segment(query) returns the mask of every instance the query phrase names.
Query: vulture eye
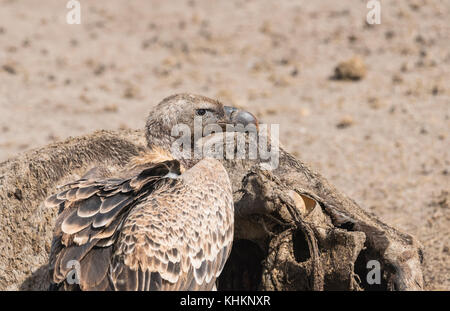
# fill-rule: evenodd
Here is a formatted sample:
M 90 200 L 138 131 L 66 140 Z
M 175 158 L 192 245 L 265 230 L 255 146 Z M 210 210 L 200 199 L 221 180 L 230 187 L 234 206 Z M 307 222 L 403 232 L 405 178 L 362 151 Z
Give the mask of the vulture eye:
M 197 115 L 201 116 L 205 115 L 206 111 L 206 109 L 197 109 L 196 112 Z

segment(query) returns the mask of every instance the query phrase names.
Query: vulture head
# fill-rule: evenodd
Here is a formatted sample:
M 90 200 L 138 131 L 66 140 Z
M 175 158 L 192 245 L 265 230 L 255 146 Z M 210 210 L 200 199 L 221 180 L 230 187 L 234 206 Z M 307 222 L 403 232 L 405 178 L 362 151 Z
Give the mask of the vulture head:
M 179 94 L 168 97 L 163 100 L 151 110 L 146 123 L 145 132 L 148 145 L 150 149 L 159 148 L 168 151 L 173 143 L 178 137 L 173 135 L 172 129 L 176 126 L 182 124 L 189 127 L 191 135 L 191 143 L 193 147 L 196 142 L 196 137 L 201 138 L 195 135 L 194 121 L 198 116 L 197 120 L 201 119 L 201 124 L 203 128 L 208 125 L 218 125 L 224 133 L 228 129 L 237 130 L 233 127 L 227 127 L 227 125 L 236 125 L 240 124 L 245 127 L 250 124 L 257 126 L 257 119 L 250 113 L 233 107 L 225 106 L 218 101 L 200 95 L 184 94 Z

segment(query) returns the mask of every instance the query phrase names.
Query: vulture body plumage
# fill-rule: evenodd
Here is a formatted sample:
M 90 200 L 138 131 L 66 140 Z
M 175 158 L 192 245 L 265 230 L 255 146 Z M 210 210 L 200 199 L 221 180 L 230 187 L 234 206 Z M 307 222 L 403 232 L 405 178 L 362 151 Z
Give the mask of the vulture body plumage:
M 142 167 L 139 172 L 128 178 L 107 179 L 98 181 L 82 179 L 70 185 L 68 189 L 47 199 L 47 206 L 64 209 L 57 219 L 51 254 L 50 265 L 54 284 L 64 283 L 68 272 L 74 268 L 73 260 L 79 263 L 79 286 L 83 290 L 211 290 L 221 271 L 230 252 L 233 238 L 233 204 L 230 181 L 224 168 L 218 161 L 211 159 L 204 159 L 181 175 L 178 160 L 167 161 Z
M 233 240 L 234 213 L 231 184 L 225 169 L 219 161 L 211 158 L 197 159 L 175 159 L 168 150 L 174 139 L 171 135 L 171 127 L 183 122 L 193 128 L 193 116 L 203 116 L 204 124 L 216 124 L 257 123 L 251 114 L 229 107 L 225 107 L 220 103 L 206 98 L 187 95 L 176 95 L 163 100 L 150 114 L 146 126 L 149 151 L 126 166 L 118 176 L 103 178 L 93 169 L 80 179 L 67 185 L 65 190 L 49 197 L 44 204 L 50 208 L 59 208 L 60 213 L 56 220 L 49 262 L 52 289 L 80 290 L 210 290 L 215 288 L 215 281 L 220 274 L 230 253 Z

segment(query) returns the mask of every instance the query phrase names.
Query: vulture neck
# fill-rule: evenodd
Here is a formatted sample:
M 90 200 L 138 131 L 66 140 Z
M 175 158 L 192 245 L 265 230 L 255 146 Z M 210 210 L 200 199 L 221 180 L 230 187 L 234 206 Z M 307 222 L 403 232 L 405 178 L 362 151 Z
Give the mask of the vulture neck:
M 145 135 L 149 151 L 147 151 L 148 155 L 143 157 L 152 163 L 170 160 L 178 160 L 185 169 L 189 169 L 198 163 L 203 158 L 198 158 L 194 157 L 193 150 L 189 158 L 175 158 L 175 156 L 171 154 L 171 145 L 179 138 L 171 136 L 171 129 L 164 123 L 158 120 L 152 119 L 148 119 L 145 128 Z M 196 144 L 194 134 L 191 138 L 191 147 L 194 148 Z
M 137 157 L 133 159 L 133 165 L 139 165 L 153 163 L 158 163 L 166 161 L 177 160 L 179 161 L 182 167 L 182 171 L 185 169 L 189 169 L 198 163 L 201 159 L 197 159 L 191 158 L 187 159 L 183 158 L 176 158 L 171 154 L 170 148 L 165 148 L 161 146 L 157 145 L 149 145 L 148 147 L 149 149 L 144 152 Z
M 185 169 L 189 169 L 199 162 L 201 159 L 194 158 L 192 153 L 190 158 L 176 158 L 171 152 L 171 147 L 177 138 L 170 135 L 170 131 L 159 123 L 155 122 L 147 122 L 146 129 L 146 135 L 147 145 L 149 149 L 142 157 L 142 154 L 139 158 L 146 163 L 154 163 L 161 162 L 169 160 L 178 160 Z M 194 143 L 192 140 L 192 146 Z

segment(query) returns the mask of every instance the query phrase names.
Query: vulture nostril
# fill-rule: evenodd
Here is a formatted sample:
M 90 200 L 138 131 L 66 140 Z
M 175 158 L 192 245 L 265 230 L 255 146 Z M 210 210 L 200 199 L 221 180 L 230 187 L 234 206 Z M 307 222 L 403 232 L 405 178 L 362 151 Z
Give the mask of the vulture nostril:
M 230 123 L 236 125 L 240 124 L 244 126 L 245 128 L 247 125 L 254 124 L 258 129 L 258 122 L 255 116 L 252 114 L 246 111 L 242 111 L 236 108 L 228 106 L 225 106 L 224 109 L 227 120 L 227 123 Z
M 246 111 L 240 111 L 233 116 L 232 115 L 232 119 L 235 124 L 241 124 L 245 126 L 251 124 L 257 125 L 257 121 L 256 117 L 252 114 Z
M 224 106 L 224 110 L 227 118 L 231 120 L 233 116 L 234 112 L 235 112 L 239 109 L 232 107 L 228 106 Z

